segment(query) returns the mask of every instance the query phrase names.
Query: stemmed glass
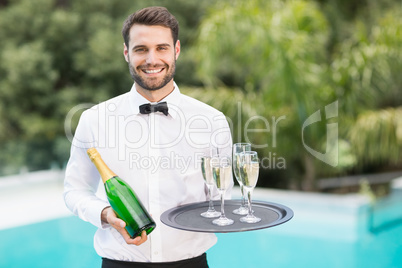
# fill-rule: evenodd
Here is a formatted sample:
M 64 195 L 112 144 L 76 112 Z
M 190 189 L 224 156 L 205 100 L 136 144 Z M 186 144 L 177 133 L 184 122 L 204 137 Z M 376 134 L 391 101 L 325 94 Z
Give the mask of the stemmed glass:
M 209 201 L 209 207 L 207 211 L 200 214 L 202 217 L 209 218 L 213 218 L 218 217 L 222 214 L 221 213 L 215 210 L 213 203 L 212 196 L 212 187 L 214 187 L 214 181 L 212 173 L 211 158 L 213 157 L 211 157 L 213 153 L 213 149 L 211 149 L 209 153 L 205 153 L 201 158 L 201 168 L 204 180 L 208 189 Z
M 240 222 L 251 223 L 256 223 L 262 220 L 261 219 L 253 215 L 251 200 L 251 195 L 253 190 L 257 183 L 259 172 L 259 163 L 258 156 L 257 152 L 253 151 L 246 151 L 241 153 L 240 154 L 240 169 L 242 181 L 245 190 L 247 194 L 248 200 L 248 214 L 244 217 L 240 218 Z
M 247 151 L 251 151 L 251 144 L 249 143 L 235 143 L 233 146 L 233 168 L 235 177 L 238 182 L 239 183 L 242 196 L 241 206 L 233 211 L 234 214 L 241 215 L 246 215 L 248 214 L 248 210 L 246 204 L 246 198 L 240 172 L 240 153 L 243 152 Z
M 220 195 L 221 199 L 221 214 L 219 218 L 212 221 L 212 223 L 219 226 L 224 226 L 233 224 L 234 222 L 233 220 L 226 217 L 224 209 L 224 195 L 226 191 L 230 186 L 232 182 L 232 165 L 230 156 L 216 156 L 211 159 L 211 163 L 212 167 L 214 181 Z

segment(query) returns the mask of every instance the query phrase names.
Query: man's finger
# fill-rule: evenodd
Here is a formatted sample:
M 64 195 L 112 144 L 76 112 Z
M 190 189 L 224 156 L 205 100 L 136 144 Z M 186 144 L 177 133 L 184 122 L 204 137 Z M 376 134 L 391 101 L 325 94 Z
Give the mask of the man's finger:
M 139 236 L 138 236 L 132 240 L 132 243 L 136 245 L 139 245 L 140 241 L 141 243 L 142 238 Z
M 139 236 L 133 239 L 132 242 L 134 244 L 138 246 L 139 245 L 140 245 L 146 241 L 147 241 L 147 235 L 145 229 L 143 232 L 142 230 L 141 236 Z
M 141 236 L 144 241 L 148 240 L 147 239 L 147 234 L 145 230 L 143 232 L 142 230 Z

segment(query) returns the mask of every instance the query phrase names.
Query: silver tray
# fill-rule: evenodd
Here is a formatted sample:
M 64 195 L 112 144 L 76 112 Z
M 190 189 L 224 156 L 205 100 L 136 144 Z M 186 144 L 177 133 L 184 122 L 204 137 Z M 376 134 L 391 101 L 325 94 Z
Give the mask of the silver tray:
M 257 201 L 253 201 L 252 206 L 254 213 L 254 215 L 262 219 L 259 223 L 243 223 L 238 220 L 243 216 L 233 214 L 232 211 L 240 206 L 242 200 L 226 200 L 224 205 L 226 217 L 235 220 L 234 224 L 226 226 L 219 226 L 212 224 L 213 217 L 209 219 L 200 216 L 201 213 L 207 211 L 210 202 L 192 203 L 167 210 L 161 215 L 160 219 L 164 224 L 174 228 L 189 231 L 212 233 L 218 233 L 241 232 L 268 228 L 282 224 L 290 220 L 294 215 L 291 209 L 283 205 L 269 202 Z M 220 201 L 214 201 L 214 206 L 217 211 L 220 211 Z

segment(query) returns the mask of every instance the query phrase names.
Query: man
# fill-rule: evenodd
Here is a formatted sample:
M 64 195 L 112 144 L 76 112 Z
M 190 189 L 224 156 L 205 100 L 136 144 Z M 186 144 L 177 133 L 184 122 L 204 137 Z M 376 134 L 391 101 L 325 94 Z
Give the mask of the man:
M 93 107 L 82 114 L 72 143 L 71 154 L 66 171 L 64 196 L 67 207 L 75 214 L 98 227 L 94 240 L 95 249 L 102 258 L 102 267 L 208 267 L 205 252 L 216 243 L 216 237 L 212 234 L 183 231 L 171 228 L 160 222 L 160 215 L 168 209 L 185 204 L 207 200 L 206 188 L 202 177 L 199 158 L 212 146 L 219 147 L 222 154 L 231 155 L 231 137 L 228 124 L 223 114 L 215 109 L 190 97 L 181 94 L 173 79 L 175 72 L 175 64 L 180 53 L 179 28 L 175 17 L 162 7 L 151 7 L 140 10 L 129 16 L 124 23 L 122 32 L 124 40 L 124 57 L 128 64 L 134 83 L 130 91 Z M 130 238 L 124 227 L 126 223 L 117 217 L 107 201 L 103 187 L 98 187 L 100 181 L 99 174 L 85 153 L 89 147 L 96 147 L 107 165 L 131 186 L 154 219 L 157 225 L 154 231 L 147 237 L 144 231 L 141 237 Z

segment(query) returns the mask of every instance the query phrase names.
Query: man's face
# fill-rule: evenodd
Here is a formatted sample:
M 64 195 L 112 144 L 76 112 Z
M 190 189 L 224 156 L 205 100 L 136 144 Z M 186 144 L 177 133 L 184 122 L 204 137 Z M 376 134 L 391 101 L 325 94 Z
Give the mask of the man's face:
M 134 24 L 130 30 L 130 39 L 128 48 L 124 44 L 124 55 L 129 66 L 130 72 L 136 84 L 142 88 L 148 90 L 157 90 L 162 88 L 172 81 L 175 73 L 175 63 L 180 53 L 180 42 L 178 41 L 174 44 L 170 28 L 159 26 L 150 26 Z

